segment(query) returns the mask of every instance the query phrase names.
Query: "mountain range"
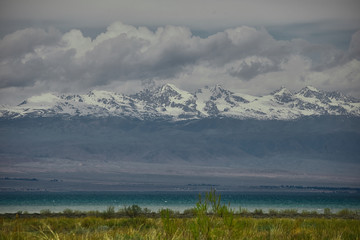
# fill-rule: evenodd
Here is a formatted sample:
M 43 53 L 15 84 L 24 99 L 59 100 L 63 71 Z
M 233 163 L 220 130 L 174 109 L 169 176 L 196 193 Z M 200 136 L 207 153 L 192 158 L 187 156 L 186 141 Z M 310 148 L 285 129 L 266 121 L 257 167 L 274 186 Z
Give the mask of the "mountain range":
M 58 191 L 109 190 L 130 189 L 147 183 L 156 189 L 163 185 L 172 186 L 187 186 L 191 184 L 212 184 L 228 186 L 232 189 L 239 186 L 264 185 L 343 186 L 360 187 L 360 100 L 335 92 L 326 92 L 308 86 L 293 94 L 284 87 L 264 96 L 253 96 L 232 92 L 219 86 L 205 87 L 192 93 L 181 90 L 169 83 L 158 88 L 146 89 L 136 94 L 127 95 L 105 91 L 94 90 L 86 94 L 60 94 L 48 93 L 28 98 L 16 106 L 2 106 L 0 112 L 0 177 L 13 180 L 0 180 L 0 190 L 43 189 Z M 24 178 L 29 179 L 36 178 L 40 181 L 17 181 Z
M 128 95 L 113 92 L 96 90 L 91 91 L 86 94 L 64 94 L 46 93 L 28 98 L 16 106 L 0 106 L 0 117 L 5 118 L 38 117 L 72 117 L 76 116 L 107 117 L 120 117 L 143 120 L 156 119 L 166 119 L 174 121 L 210 118 L 223 118 L 273 120 L 289 120 L 307 116 L 339 115 L 344 116 L 360 116 L 360 100 L 345 95 L 339 92 L 324 92 L 309 85 L 298 92 L 294 93 L 283 87 L 265 96 L 254 96 L 232 92 L 218 85 L 211 87 L 204 87 L 192 93 L 182 90 L 171 84 L 167 84 L 153 89 L 146 89 L 136 94 Z

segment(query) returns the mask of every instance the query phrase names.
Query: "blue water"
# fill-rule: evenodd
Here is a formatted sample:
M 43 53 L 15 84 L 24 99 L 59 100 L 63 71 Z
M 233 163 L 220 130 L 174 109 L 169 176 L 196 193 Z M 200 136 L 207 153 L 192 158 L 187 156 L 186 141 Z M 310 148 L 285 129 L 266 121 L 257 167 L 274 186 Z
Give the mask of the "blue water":
M 85 211 L 96 210 L 103 211 L 109 206 L 114 206 L 116 210 L 125 206 L 136 204 L 144 208 L 148 208 L 154 211 L 165 208 L 181 211 L 195 206 L 198 199 L 199 192 L 67 192 L 63 193 L 51 192 L 16 192 L 10 193 L 0 192 L 0 213 L 13 213 L 19 211 L 27 211 L 30 213 L 39 212 L 47 208 L 53 212 L 60 212 L 65 209 L 69 209 Z M 323 208 L 329 208 L 335 212 L 345 208 L 356 210 L 360 209 L 360 193 L 290 193 L 226 192 L 221 192 L 222 203 L 227 204 L 230 202 L 230 206 L 236 210 L 245 208 L 252 212 L 255 209 L 263 209 L 265 212 L 269 209 L 290 209 L 305 210 L 323 212 Z

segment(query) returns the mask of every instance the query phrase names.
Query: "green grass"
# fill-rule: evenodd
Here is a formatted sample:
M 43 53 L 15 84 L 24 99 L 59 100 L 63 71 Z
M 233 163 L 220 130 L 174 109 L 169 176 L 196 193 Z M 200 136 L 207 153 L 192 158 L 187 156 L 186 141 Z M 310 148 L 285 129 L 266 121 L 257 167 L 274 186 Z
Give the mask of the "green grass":
M 0 219 L 0 239 L 70 239 L 90 239 L 203 239 L 315 239 L 360 239 L 360 215 L 358 211 L 343 210 L 337 213 L 333 213 L 328 209 L 324 209 L 324 213 L 300 212 L 293 210 L 270 210 L 267 214 L 260 209 L 250 212 L 245 209 L 234 210 L 228 205 L 222 205 L 220 195 L 216 195 L 215 191 L 211 191 L 204 196 L 200 196 L 195 208 L 187 210 L 182 213 L 176 212 L 169 209 L 163 209 L 155 213 L 135 205 L 123 208 L 116 211 L 114 207 L 110 207 L 103 212 L 80 212 L 67 209 L 60 213 L 52 213 L 48 210 L 41 211 L 41 214 L 31 214 L 19 212 L 15 214 L 1 214 Z
M 226 222 L 224 218 L 216 216 L 200 218 L 196 217 L 192 218 L 174 218 L 170 215 L 165 215 L 161 218 L 148 218 L 144 217 L 126 218 L 113 218 L 109 219 L 98 217 L 70 218 L 66 217 L 45 218 L 41 219 L 32 218 L 16 219 L 0 218 L 0 239 L 360 239 L 360 221 L 353 219 L 299 218 L 294 219 L 290 218 L 264 218 L 260 219 L 244 217 L 235 217 L 230 221 Z

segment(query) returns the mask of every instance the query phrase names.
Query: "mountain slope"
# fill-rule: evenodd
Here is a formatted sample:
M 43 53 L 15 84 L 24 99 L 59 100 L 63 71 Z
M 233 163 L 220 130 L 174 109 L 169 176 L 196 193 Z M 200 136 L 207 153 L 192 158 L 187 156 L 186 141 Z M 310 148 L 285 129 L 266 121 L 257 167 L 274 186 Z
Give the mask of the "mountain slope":
M 140 119 L 159 119 L 180 120 L 225 117 L 240 119 L 256 119 L 269 120 L 273 119 L 288 120 L 306 116 L 336 115 L 349 116 L 360 116 L 360 101 L 354 98 L 346 96 L 338 92 L 325 92 L 312 87 L 308 86 L 293 94 L 287 89 L 283 87 L 266 96 L 252 96 L 227 90 L 218 85 L 197 90 L 194 94 L 182 90 L 171 84 L 167 84 L 152 90 L 146 89 L 136 94 L 130 95 L 119 94 L 113 92 L 93 90 L 86 94 L 60 95 L 49 93 L 31 97 L 17 106 L 1 106 L 0 111 L 0 117 L 8 118 L 31 117 L 52 117 L 57 116 L 66 117 L 79 116 L 106 117 L 111 116 Z
M 201 178 L 200 183 L 217 182 L 221 178 L 226 184 L 239 185 L 247 181 L 251 184 L 265 184 L 326 185 L 337 184 L 343 186 L 359 186 L 359 163 L 360 149 L 358 145 L 360 138 L 359 118 L 336 116 L 320 116 L 303 118 L 291 121 L 220 118 L 207 118 L 195 120 L 175 121 L 148 121 L 115 117 L 100 118 L 78 117 L 66 119 L 56 117 L 34 118 L 0 119 L 0 172 L 1 176 L 38 178 L 45 175 L 50 178 L 67 179 L 69 173 L 86 180 L 97 179 L 96 184 L 108 175 L 121 177 L 123 182 L 151 182 L 163 176 L 162 181 L 170 184 L 178 181 L 184 184 L 193 183 L 194 177 Z

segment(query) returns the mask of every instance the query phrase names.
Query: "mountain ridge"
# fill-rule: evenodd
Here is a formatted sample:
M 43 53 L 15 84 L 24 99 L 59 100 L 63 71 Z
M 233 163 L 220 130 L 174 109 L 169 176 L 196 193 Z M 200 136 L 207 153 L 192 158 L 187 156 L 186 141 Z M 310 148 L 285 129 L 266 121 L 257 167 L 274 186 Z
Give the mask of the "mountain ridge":
M 68 94 L 46 93 L 28 98 L 16 106 L 0 106 L 0 118 L 43 117 L 72 117 L 81 116 L 104 117 L 112 116 L 138 119 L 142 120 L 149 119 L 165 119 L 175 121 L 209 118 L 224 117 L 239 119 L 282 120 L 289 120 L 309 116 L 335 115 L 348 116 L 360 116 L 360 100 L 345 95 L 340 92 L 328 92 L 317 89 L 311 86 L 307 86 L 297 92 L 293 93 L 284 86 L 267 95 L 261 96 L 254 96 L 230 91 L 219 85 L 211 87 L 206 86 L 192 93 L 182 90 L 171 84 L 166 84 L 153 89 L 145 89 L 137 93 L 130 95 L 101 90 L 93 90 L 85 94 Z

